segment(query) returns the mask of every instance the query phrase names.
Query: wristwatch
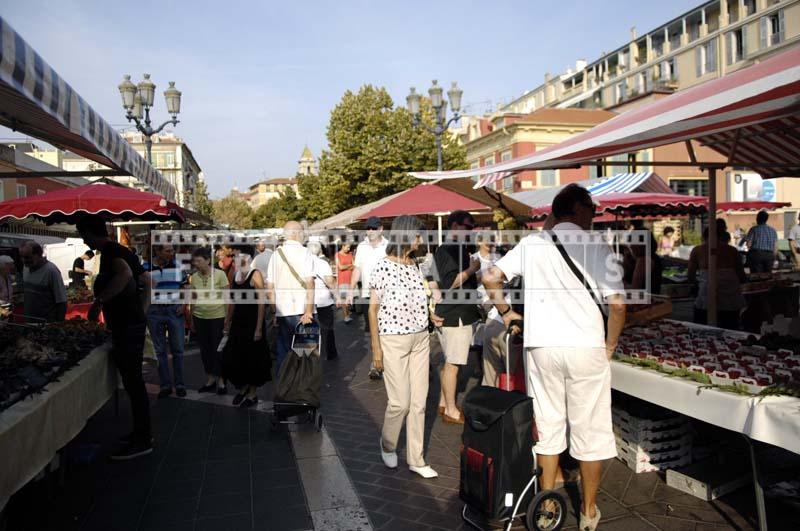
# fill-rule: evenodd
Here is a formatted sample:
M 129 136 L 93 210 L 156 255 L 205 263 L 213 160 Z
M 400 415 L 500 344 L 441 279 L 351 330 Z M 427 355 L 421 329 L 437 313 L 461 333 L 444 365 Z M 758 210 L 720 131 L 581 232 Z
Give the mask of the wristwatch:
M 508 305 L 506 310 L 504 311 L 502 311 L 498 310 L 500 316 L 503 316 L 510 312 L 512 309 L 513 308 L 509 305 Z

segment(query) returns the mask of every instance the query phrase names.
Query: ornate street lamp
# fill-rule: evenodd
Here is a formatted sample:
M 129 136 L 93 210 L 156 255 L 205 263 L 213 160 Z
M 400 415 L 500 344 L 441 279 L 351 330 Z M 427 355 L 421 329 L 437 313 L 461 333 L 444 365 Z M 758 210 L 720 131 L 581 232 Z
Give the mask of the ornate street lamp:
M 437 152 L 437 170 L 441 172 L 443 168 L 442 153 L 442 137 L 452 123 L 460 119 L 461 101 L 463 91 L 458 87 L 456 82 L 452 82 L 451 88 L 447 93 L 453 114 L 452 118 L 447 121 L 447 111 L 448 101 L 443 98 L 443 88 L 439 86 L 437 80 L 433 80 L 432 85 L 428 91 L 429 96 L 434 113 L 434 128 L 425 128 L 435 136 Z M 410 92 L 406 99 L 409 112 L 411 113 L 414 127 L 418 127 L 421 123 L 420 108 L 421 95 L 416 92 L 415 88 L 411 87 Z
M 156 128 L 151 127 L 150 111 L 154 104 L 156 86 L 150 79 L 150 74 L 144 74 L 143 79 L 137 85 L 132 82 L 129 75 L 125 75 L 123 80 L 118 87 L 122 98 L 122 103 L 126 113 L 126 117 L 129 122 L 134 121 L 137 130 L 145 137 L 147 161 L 152 165 L 152 136 L 163 130 L 166 125 L 170 124 L 174 126 L 179 123 L 177 116 L 180 111 L 180 105 L 182 93 L 174 86 L 175 82 L 169 82 L 169 87 L 164 91 L 164 95 L 168 113 L 173 117 Z

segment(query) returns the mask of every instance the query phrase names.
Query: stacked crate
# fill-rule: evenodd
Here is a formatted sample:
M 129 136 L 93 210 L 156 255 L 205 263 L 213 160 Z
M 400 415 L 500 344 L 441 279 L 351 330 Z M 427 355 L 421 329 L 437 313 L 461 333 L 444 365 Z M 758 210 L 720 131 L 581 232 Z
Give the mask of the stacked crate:
M 612 407 L 612 414 L 618 454 L 618 458 L 636 473 L 657 471 L 688 465 L 692 458 L 692 437 L 687 417 L 673 413 L 648 415 L 656 418 L 646 418 L 634 415 L 622 408 Z

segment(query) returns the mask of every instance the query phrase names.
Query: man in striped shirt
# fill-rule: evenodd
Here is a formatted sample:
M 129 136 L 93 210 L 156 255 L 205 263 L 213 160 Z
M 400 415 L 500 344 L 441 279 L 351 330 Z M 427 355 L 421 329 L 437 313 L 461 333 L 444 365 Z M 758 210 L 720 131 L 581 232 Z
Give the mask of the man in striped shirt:
M 768 214 L 765 210 L 760 210 L 757 215 L 757 225 L 751 228 L 746 238 L 748 246 L 748 254 L 747 261 L 751 273 L 768 273 L 772 271 L 777 253 L 777 232 L 767 224 Z

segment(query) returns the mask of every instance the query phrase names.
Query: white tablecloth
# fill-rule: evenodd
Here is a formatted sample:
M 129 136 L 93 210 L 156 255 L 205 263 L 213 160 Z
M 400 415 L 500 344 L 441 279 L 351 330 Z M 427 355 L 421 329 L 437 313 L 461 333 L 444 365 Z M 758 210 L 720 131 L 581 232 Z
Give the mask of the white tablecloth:
M 753 439 L 784 448 L 800 455 L 800 399 L 791 397 L 750 397 L 708 388 L 690 380 L 671 376 L 612 360 L 612 388 L 622 392 L 702 421 L 744 434 Z
M 42 393 L 26 398 L 0 413 L 0 511 L 4 507 L 10 497 L 42 471 L 58 452 L 82 430 L 88 419 L 102 407 L 113 394 L 116 386 L 116 370 L 110 358 L 108 344 L 95 349 L 77 365 L 62 375 L 59 380 L 48 385 Z

